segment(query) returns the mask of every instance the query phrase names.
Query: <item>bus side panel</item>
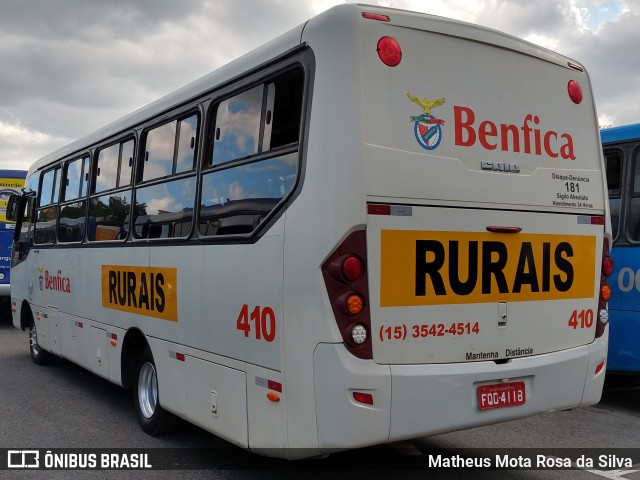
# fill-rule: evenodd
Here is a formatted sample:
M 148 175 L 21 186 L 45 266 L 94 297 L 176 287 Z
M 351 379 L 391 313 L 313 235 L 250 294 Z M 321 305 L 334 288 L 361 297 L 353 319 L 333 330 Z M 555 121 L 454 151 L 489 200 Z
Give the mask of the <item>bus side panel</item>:
M 186 386 L 187 396 L 187 419 L 191 422 L 214 433 L 218 436 L 245 448 L 248 446 L 247 402 L 246 393 L 246 373 L 194 357 L 187 356 L 185 360 L 187 372 Z
M 175 352 L 180 351 L 180 346 L 169 342 L 153 338 L 148 338 L 150 348 L 151 348 L 157 372 L 158 382 L 159 401 L 164 409 L 182 418 L 186 418 L 187 408 L 187 395 L 186 384 L 187 372 L 186 361 L 179 361 L 176 357 Z M 174 352 L 173 356 L 170 352 Z
M 273 371 L 252 365 L 247 365 L 246 375 L 247 381 L 247 396 L 249 440 L 249 446 L 252 451 L 274 456 L 282 456 L 281 452 L 272 452 L 276 450 L 281 450 L 287 448 L 287 422 L 286 418 L 287 400 L 287 390 L 283 375 Z M 277 395 L 277 401 L 273 395 Z M 266 396 L 271 394 L 272 398 Z
M 272 227 L 268 233 L 253 244 L 209 245 L 168 247 L 159 245 L 150 247 L 150 268 L 166 268 L 175 272 L 177 283 L 170 296 L 177 302 L 177 317 L 173 320 L 149 318 L 145 321 L 143 333 L 168 339 L 203 350 L 276 370 L 281 370 L 282 314 L 283 253 L 282 220 Z
M 640 329 L 640 249 L 636 247 L 617 247 L 612 249 L 611 254 L 614 260 L 615 269 L 609 282 L 612 290 L 612 298 L 609 303 L 610 315 L 610 335 L 609 354 L 607 368 L 611 371 L 621 371 L 636 372 L 640 370 L 640 358 L 638 354 L 638 333 Z

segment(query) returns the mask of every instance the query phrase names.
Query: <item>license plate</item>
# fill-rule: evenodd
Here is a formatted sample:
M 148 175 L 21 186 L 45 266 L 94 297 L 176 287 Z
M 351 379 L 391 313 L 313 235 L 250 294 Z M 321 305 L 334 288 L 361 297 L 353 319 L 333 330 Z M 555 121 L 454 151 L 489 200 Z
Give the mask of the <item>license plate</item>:
M 525 385 L 522 381 L 520 382 L 504 383 L 479 386 L 477 391 L 478 397 L 479 410 L 485 410 L 522 405 L 526 403 Z

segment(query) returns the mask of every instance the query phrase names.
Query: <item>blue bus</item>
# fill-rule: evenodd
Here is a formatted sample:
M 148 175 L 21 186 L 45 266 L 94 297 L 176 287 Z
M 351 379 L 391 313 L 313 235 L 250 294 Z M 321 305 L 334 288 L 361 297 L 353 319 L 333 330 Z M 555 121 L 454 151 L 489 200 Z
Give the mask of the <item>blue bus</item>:
M 0 170 L 0 307 L 4 315 L 10 303 L 10 280 L 11 250 L 15 226 L 14 222 L 7 221 L 6 216 L 6 207 L 10 195 L 15 194 L 20 194 L 24 185 L 24 181 L 27 172 L 20 170 Z
M 614 260 L 615 267 L 610 283 L 612 294 L 609 304 L 610 320 L 610 329 L 608 363 L 607 370 L 611 372 L 630 373 L 640 373 L 640 123 L 601 130 L 601 138 L 605 160 L 614 241 L 611 255 Z

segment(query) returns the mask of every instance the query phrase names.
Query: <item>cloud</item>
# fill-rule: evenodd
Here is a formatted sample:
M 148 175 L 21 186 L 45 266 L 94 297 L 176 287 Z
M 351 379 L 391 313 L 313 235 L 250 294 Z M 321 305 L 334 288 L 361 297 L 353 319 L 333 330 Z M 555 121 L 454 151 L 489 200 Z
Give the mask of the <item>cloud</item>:
M 109 0 L 3 0 L 0 21 L 0 136 L 1 166 L 26 167 L 36 159 L 141 107 L 223 65 L 330 7 L 344 2 L 340 0 L 247 0 L 240 2 L 233 0 Z M 560 52 L 585 64 L 590 71 L 599 113 L 615 124 L 639 121 L 635 107 L 640 101 L 640 58 L 637 54 L 640 40 L 637 30 L 640 8 L 640 0 L 539 0 L 533 3 L 514 0 L 429 0 L 384 0 L 370 3 L 446 16 L 498 29 Z M 18 128 L 21 138 L 17 142 L 9 132 L 11 128 Z

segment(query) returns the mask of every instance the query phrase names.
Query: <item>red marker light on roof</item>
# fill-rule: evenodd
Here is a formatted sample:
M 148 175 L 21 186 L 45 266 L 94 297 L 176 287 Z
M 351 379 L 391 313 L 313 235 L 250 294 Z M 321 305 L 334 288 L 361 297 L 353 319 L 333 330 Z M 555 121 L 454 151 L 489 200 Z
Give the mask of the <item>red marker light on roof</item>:
M 388 22 L 390 21 L 390 18 L 386 15 L 372 13 L 362 12 L 362 17 L 366 19 Z
M 388 66 L 394 67 L 398 65 L 402 58 L 402 52 L 399 43 L 394 38 L 385 36 L 378 41 L 377 48 L 378 55 L 382 62 Z
M 574 80 L 570 80 L 568 84 L 568 93 L 571 99 L 575 104 L 579 104 L 582 102 L 583 96 L 582 88 L 578 82 Z

